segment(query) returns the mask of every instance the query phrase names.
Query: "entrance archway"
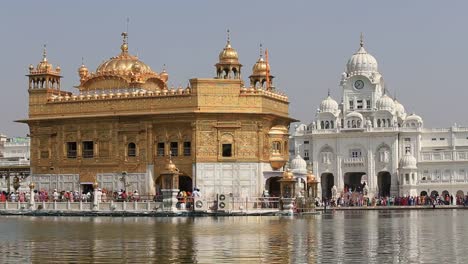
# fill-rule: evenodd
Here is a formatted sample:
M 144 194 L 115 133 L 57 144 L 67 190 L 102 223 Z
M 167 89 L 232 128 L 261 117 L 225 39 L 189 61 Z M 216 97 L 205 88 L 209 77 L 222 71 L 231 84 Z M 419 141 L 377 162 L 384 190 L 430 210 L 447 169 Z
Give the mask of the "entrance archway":
M 266 184 L 268 191 L 270 197 L 280 197 L 281 193 L 280 187 L 280 183 L 279 180 L 283 177 L 272 177 L 268 179 L 267 178 Z
M 334 175 L 330 173 L 323 173 L 321 176 L 321 180 L 322 196 L 327 198 L 331 198 L 332 194 L 331 190 L 334 185 Z
M 420 194 L 420 196 L 427 196 L 427 192 L 426 191 L 422 191 Z
M 379 190 L 379 196 L 383 197 L 390 196 L 391 182 L 391 175 L 389 172 L 385 171 L 382 171 L 378 173 L 377 182 Z
M 182 175 L 180 175 L 179 178 L 179 189 L 180 191 L 191 192 L 193 191 L 192 178 L 188 176 Z
M 449 196 L 449 192 L 446 190 L 445 189 L 442 193 L 442 197 L 445 198 L 447 196 Z
M 439 195 L 438 191 L 434 190 L 431 192 L 431 197 L 438 197 Z
M 460 198 L 463 198 L 464 196 L 464 192 L 462 190 L 458 190 L 456 193 L 456 196 Z
M 363 187 L 363 181 L 362 183 L 363 177 L 366 173 L 362 172 L 348 172 L 344 174 L 344 185 L 345 191 L 352 190 L 354 193 L 354 191 L 361 192 Z

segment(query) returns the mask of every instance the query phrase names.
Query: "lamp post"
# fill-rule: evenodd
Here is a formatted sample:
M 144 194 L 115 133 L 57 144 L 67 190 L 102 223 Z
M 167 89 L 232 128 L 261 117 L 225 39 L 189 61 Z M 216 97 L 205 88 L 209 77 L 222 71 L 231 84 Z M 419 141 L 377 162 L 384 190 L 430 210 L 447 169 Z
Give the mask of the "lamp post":
M 281 190 L 282 212 L 283 211 L 289 214 L 293 214 L 293 202 L 295 198 L 295 185 L 296 181 L 293 174 L 290 170 L 291 169 L 286 169 L 288 170 L 284 171 L 281 181 L 279 179 Z
M 171 161 L 170 157 L 164 168 L 160 173 L 160 175 L 162 178 L 162 187 L 161 191 L 163 195 L 163 206 L 173 212 L 178 210 L 176 206 L 178 201 L 177 196 L 179 189 L 178 190 L 179 183 L 178 179 L 180 174 L 178 168 Z

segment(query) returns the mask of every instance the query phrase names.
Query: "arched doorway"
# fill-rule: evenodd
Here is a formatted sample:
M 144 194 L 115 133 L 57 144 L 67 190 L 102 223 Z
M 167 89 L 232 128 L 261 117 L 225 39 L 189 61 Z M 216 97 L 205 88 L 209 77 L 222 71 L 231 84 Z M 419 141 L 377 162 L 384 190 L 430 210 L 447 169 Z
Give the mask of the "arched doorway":
M 179 189 L 180 191 L 191 192 L 193 191 L 192 178 L 188 176 L 184 175 L 179 175 Z
M 449 196 L 449 192 L 446 190 L 445 189 L 442 193 L 442 197 L 445 198 L 447 196 Z
M 281 193 L 280 187 L 280 183 L 279 180 L 283 177 L 272 177 L 268 179 L 267 178 L 266 185 L 268 189 L 268 193 L 270 197 L 280 197 Z
M 431 197 L 435 197 L 434 198 L 439 196 L 439 195 L 438 191 L 434 190 L 431 192 Z
M 426 191 L 422 191 L 420 194 L 420 196 L 427 196 L 427 192 Z
M 464 192 L 461 190 L 459 190 L 456 192 L 456 196 L 459 198 L 463 198 L 464 196 Z
M 354 192 L 354 191 L 361 192 L 363 187 L 363 179 L 366 177 L 362 177 L 367 173 L 361 172 L 348 172 L 344 174 L 344 187 L 345 191 L 346 191 L 350 190 Z
M 334 178 L 333 174 L 329 173 L 323 173 L 321 176 L 321 180 L 322 196 L 327 198 L 331 198 L 332 194 L 331 190 L 334 185 Z
M 378 173 L 377 182 L 379 190 L 379 196 L 383 197 L 390 196 L 391 182 L 391 175 L 389 172 L 385 171 L 382 171 Z

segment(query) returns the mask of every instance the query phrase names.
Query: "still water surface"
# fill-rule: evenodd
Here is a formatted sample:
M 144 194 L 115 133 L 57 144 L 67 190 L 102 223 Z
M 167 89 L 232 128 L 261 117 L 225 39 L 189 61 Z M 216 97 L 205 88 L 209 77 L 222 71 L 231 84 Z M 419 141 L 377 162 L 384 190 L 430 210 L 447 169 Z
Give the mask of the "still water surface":
M 0 263 L 179 263 L 382 263 L 468 263 L 468 210 L 425 210 L 423 211 L 339 211 L 325 215 L 296 217 L 279 217 L 165 218 L 60 217 L 0 217 Z

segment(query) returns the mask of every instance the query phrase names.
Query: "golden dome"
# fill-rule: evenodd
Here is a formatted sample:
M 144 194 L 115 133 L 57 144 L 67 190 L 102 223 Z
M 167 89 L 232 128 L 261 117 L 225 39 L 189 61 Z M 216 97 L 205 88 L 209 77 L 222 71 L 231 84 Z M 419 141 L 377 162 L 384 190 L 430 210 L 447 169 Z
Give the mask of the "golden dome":
M 292 180 L 294 179 L 294 175 L 293 174 L 290 170 L 291 169 L 286 169 L 283 174 L 283 176 L 282 174 L 283 180 Z
M 222 63 L 231 63 L 229 64 L 235 63 L 239 63 L 238 59 L 238 55 L 236 50 L 232 48 L 229 39 L 226 45 L 219 55 L 219 62 Z
M 167 81 L 169 77 L 169 75 L 166 70 L 166 66 L 164 63 L 163 68 L 163 69 L 159 76 L 161 80 L 163 80 L 164 82 L 168 82 Z
M 39 71 L 45 71 L 53 69 L 53 65 L 49 63 L 47 59 L 47 54 L 46 47 L 44 44 L 43 54 L 43 58 L 41 62 L 37 65 L 36 70 Z
M 267 74 L 267 70 L 269 67 L 266 62 L 261 55 L 260 57 L 257 61 L 252 68 L 253 74 L 254 75 L 265 75 Z
M 112 73 L 127 74 L 133 72 L 133 69 L 138 69 L 140 73 L 154 73 L 149 66 L 144 63 L 138 59 L 138 57 L 131 55 L 127 53 L 122 49 L 122 53 L 116 57 L 113 57 L 99 65 L 95 73 L 101 74 Z
M 287 135 L 289 134 L 288 129 L 286 126 L 280 125 L 276 125 L 271 128 L 268 133 L 270 135 Z
M 238 55 L 236 50 L 232 48 L 230 41 L 230 32 L 231 31 L 227 30 L 227 41 L 226 45 L 219 55 L 219 63 L 237 64 L 239 63 L 238 59 Z
M 179 171 L 175 164 L 173 164 L 171 159 L 169 159 L 168 163 L 166 163 L 164 170 L 165 173 L 177 173 Z
M 308 170 L 307 175 L 307 182 L 310 183 L 316 182 L 316 179 L 315 174 L 314 176 L 312 170 Z
M 122 33 L 123 39 L 123 43 L 121 46 L 121 52 L 117 57 L 113 57 L 99 65 L 95 73 L 99 74 L 116 73 L 126 75 L 136 71 L 133 70 L 135 69 L 142 74 L 148 73 L 155 74 L 150 67 L 138 59 L 138 57 L 129 54 L 128 51 L 127 36 L 129 35 L 125 32 Z

